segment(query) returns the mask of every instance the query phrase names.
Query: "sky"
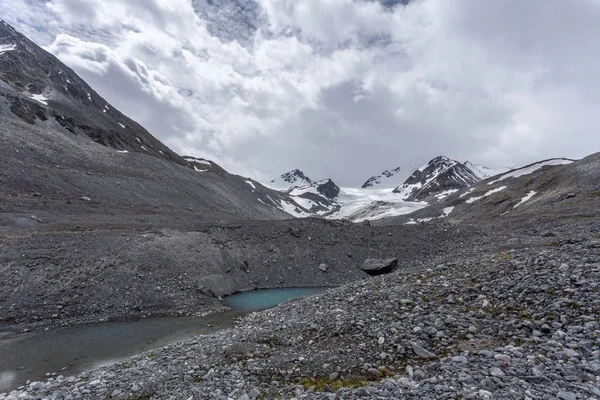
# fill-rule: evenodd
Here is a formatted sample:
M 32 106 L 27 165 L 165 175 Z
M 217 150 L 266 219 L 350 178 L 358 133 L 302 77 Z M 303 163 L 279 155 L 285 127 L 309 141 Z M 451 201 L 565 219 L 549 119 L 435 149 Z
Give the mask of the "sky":
M 314 179 L 332 178 L 340 185 L 355 186 L 386 169 L 421 164 L 438 155 L 492 167 L 517 166 L 552 157 L 581 158 L 600 149 L 600 0 L 505 0 L 499 1 L 457 0 L 0 0 L 0 17 L 70 66 L 111 104 L 146 127 L 154 135 L 178 153 L 212 159 L 231 172 L 265 181 L 297 167 Z

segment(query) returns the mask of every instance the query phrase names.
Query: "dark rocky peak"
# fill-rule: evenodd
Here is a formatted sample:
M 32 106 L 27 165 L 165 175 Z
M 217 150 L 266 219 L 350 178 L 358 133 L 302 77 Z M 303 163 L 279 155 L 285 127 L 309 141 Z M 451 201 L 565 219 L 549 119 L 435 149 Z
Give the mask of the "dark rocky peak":
M 315 184 L 318 192 L 325 197 L 329 199 L 334 199 L 338 197 L 340 193 L 340 188 L 330 179 L 325 179 L 327 180 L 320 181 Z
M 6 99 L 10 113 L 30 124 L 53 119 L 71 134 L 83 135 L 102 145 L 122 151 L 135 152 L 156 156 L 183 165 L 189 165 L 179 156 L 155 138 L 140 125 L 120 112 L 107 102 L 70 68 L 3 21 L 0 21 L 0 84 L 0 96 Z
M 298 169 L 295 169 L 291 171 L 286 173 L 281 176 L 284 181 L 288 183 L 296 183 L 300 181 L 308 183 L 314 183 L 311 179 L 306 176 L 303 172 Z
M 376 175 L 369 178 L 361 187 L 364 188 L 368 188 L 378 186 L 390 181 L 392 181 L 394 177 L 398 177 L 402 170 L 401 166 L 393 169 L 383 171 L 380 175 Z M 397 180 L 396 185 L 401 182 Z
M 290 190 L 298 187 L 307 186 L 311 186 L 316 182 L 307 176 L 299 169 L 294 169 L 272 180 L 271 179 L 272 186 L 276 187 L 279 189 Z
M 393 191 L 402 195 L 406 200 L 417 201 L 423 200 L 432 195 L 440 193 L 445 191 L 456 190 L 472 185 L 480 180 L 479 176 L 466 166 L 458 161 L 452 160 L 444 156 L 440 156 L 433 159 L 426 165 L 413 172 L 413 174 L 400 186 Z

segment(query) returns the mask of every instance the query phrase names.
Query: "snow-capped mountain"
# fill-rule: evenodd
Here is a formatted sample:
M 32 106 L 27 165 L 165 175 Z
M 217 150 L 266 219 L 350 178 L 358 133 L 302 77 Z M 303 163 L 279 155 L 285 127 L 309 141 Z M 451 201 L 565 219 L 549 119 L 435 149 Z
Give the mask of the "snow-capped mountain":
M 555 214 L 556 205 L 568 202 L 582 203 L 595 197 L 593 189 L 597 187 L 598 177 L 596 173 L 600 164 L 600 152 L 579 161 L 566 158 L 549 159 L 530 164 L 487 179 L 470 187 L 457 191 L 441 201 L 430 204 L 406 219 L 408 224 L 431 221 L 449 217 L 458 220 L 475 220 L 492 216 L 502 219 L 520 215 L 534 209 L 538 217 L 544 215 L 544 209 L 551 215 Z
M 476 165 L 468 161 L 463 164 L 477 175 L 481 180 L 483 180 L 496 175 L 504 173 L 510 170 L 512 168 L 506 167 L 490 168 L 485 166 Z
M 444 156 L 440 156 L 433 159 L 426 165 L 417 170 L 401 185 L 393 190 L 394 193 L 398 193 L 404 200 L 413 201 L 421 201 L 435 195 L 439 198 L 450 194 L 462 188 L 467 187 L 481 180 L 478 175 L 465 165 L 457 161 L 448 158 Z
M 270 181 L 269 186 L 270 186 L 279 190 L 289 190 L 296 187 L 303 186 L 308 186 L 313 185 L 315 181 L 306 176 L 300 169 L 295 169 L 285 173 L 278 177 Z

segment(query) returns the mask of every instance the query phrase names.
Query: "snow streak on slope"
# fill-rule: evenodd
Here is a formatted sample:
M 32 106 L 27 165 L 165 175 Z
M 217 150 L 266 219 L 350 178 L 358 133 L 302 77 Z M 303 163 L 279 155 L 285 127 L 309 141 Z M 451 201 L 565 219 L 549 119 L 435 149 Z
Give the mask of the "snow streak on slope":
M 512 207 L 514 208 L 512 209 L 516 208 L 521 205 L 530 200 L 536 193 L 535 191 L 530 191 L 527 195 L 523 197 L 519 203 Z
M 10 51 L 14 51 L 16 49 L 16 45 L 14 44 L 0 44 L 0 56 Z
M 525 167 L 511 171 L 503 175 L 499 178 L 493 181 L 488 183 L 488 185 L 491 185 L 506 179 L 510 178 L 514 178 L 530 174 L 546 166 L 553 166 L 570 164 L 574 160 L 564 159 L 551 159 L 541 162 L 535 163 Z
M 471 204 L 477 201 L 494 194 L 500 192 L 505 189 L 506 189 L 506 186 L 503 186 L 490 190 L 483 195 L 482 196 L 474 197 L 467 199 L 466 203 L 469 204 Z

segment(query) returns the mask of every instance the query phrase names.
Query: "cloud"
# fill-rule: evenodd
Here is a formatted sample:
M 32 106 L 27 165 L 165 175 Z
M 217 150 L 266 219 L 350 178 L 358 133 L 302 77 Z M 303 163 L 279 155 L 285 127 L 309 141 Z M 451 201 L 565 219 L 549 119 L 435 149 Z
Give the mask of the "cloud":
M 0 4 L 0 10 L 7 20 L 71 66 L 109 101 L 179 153 L 210 157 L 231 171 L 265 180 L 297 167 L 316 178 L 329 176 L 343 184 L 360 184 L 371 175 L 398 165 L 411 165 L 442 154 L 491 166 L 516 165 L 554 156 L 581 157 L 600 146 L 600 136 L 594 131 L 599 122 L 600 82 L 596 77 L 600 62 L 597 50 L 600 40 L 600 4 L 597 0 L 528 2 L 513 0 L 490 2 L 427 0 L 404 1 L 314 0 L 295 2 L 276 0 L 91 0 L 84 2 L 69 0 L 34 1 L 14 0 L 9 8 Z

